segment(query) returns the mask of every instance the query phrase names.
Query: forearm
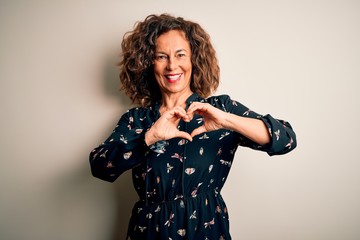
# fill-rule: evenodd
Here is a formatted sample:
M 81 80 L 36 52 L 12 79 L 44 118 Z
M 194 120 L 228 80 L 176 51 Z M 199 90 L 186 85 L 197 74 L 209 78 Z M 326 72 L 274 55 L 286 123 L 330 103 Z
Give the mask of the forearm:
M 149 146 L 153 144 L 158 141 L 158 139 L 155 135 L 155 131 L 151 128 L 145 133 L 144 140 L 146 145 Z
M 229 113 L 225 113 L 225 115 L 223 124 L 224 128 L 235 131 L 237 132 L 260 145 L 264 145 L 269 143 L 271 141 L 271 137 L 267 128 L 264 122 L 260 119 L 244 117 Z

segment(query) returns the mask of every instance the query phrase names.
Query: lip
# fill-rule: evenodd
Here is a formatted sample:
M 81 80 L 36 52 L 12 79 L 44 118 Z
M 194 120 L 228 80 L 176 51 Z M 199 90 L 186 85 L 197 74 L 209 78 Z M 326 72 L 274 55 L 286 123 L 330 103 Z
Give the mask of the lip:
M 167 82 L 172 83 L 174 83 L 178 81 L 179 79 L 180 81 L 180 79 L 183 74 L 184 73 L 180 73 L 176 74 L 168 74 L 164 75 L 164 79 L 165 78 Z

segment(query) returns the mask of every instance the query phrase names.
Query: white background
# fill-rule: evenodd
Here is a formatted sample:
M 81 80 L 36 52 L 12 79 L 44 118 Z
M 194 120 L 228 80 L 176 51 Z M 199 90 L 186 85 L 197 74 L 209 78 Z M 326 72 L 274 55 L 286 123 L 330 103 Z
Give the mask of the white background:
M 0 157 L 0 239 L 57 240 L 105 240 L 124 239 L 131 208 L 136 199 L 129 172 L 122 175 L 113 185 L 91 177 L 88 161 L 88 153 L 109 135 L 123 112 L 131 106 L 129 101 L 119 90 L 117 63 L 123 34 L 133 28 L 134 23 L 152 13 L 166 12 L 200 23 L 210 34 L 218 55 L 222 82 L 217 94 L 227 94 L 257 112 L 288 120 L 298 135 L 298 149 L 286 155 L 270 157 L 263 153 L 243 148 L 239 149 L 223 194 L 229 209 L 232 235 L 234 240 L 350 240 L 360 239 L 360 163 L 358 154 L 360 129 L 358 121 L 360 114 L 359 86 L 360 76 L 360 2 L 347 0 L 329 1 L 284 1 L 224 1 L 197 0 L 87 1 L 83 0 L 61 1 L 24 1 L 0 0 L 0 102 L 1 106 Z

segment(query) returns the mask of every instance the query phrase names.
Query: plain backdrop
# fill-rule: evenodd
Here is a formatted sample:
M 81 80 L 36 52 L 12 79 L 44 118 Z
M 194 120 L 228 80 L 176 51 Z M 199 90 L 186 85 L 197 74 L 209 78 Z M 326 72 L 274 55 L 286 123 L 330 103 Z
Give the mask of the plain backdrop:
M 131 209 L 137 198 L 133 189 L 129 171 L 112 184 L 92 178 L 88 162 L 88 153 L 111 133 L 122 113 L 132 106 L 127 97 L 119 91 L 118 69 L 116 65 L 119 60 L 121 39 L 124 33 L 132 29 L 135 22 L 153 13 L 169 13 L 200 23 L 211 36 L 218 55 L 221 72 L 221 85 L 216 94 L 227 94 L 257 112 L 289 121 L 298 135 L 298 149 L 286 155 L 270 157 L 265 153 L 243 148 L 238 149 L 230 175 L 222 192 L 229 209 L 233 240 L 360 240 L 360 159 L 358 155 L 360 127 L 358 122 L 360 115 L 360 1 L 342 0 L 247 1 L 175 0 L 88 1 L 0 0 L 0 103 L 1 108 L 0 141 L 0 239 L 57 240 L 107 240 L 124 239 Z

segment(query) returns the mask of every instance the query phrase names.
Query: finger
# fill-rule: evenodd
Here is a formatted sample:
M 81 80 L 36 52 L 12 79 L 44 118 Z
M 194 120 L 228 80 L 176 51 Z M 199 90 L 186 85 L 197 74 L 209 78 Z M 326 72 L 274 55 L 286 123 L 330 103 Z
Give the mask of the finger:
M 174 110 L 174 112 L 175 116 L 180 118 L 185 121 L 188 122 L 191 120 L 188 115 L 184 109 L 178 109 Z
M 190 116 L 194 116 L 192 115 L 197 114 L 201 115 L 202 112 L 206 112 L 208 110 L 208 106 L 206 104 L 202 103 L 197 103 L 197 104 L 188 109 L 187 114 Z
M 191 119 L 189 115 L 185 115 L 182 119 L 187 122 L 190 122 L 192 120 L 192 116 Z
M 179 120 L 179 119 L 184 117 L 185 115 L 186 117 L 186 113 L 185 113 L 178 109 L 173 109 L 169 110 L 162 115 L 163 116 L 168 120 L 173 121 L 171 122 L 175 121 Z
M 194 115 L 199 113 L 197 111 L 203 107 L 202 104 L 202 103 L 195 102 L 197 103 L 192 103 L 189 107 L 187 111 L 187 115 L 189 116 L 189 119 L 193 119 Z
M 187 111 L 187 113 L 192 112 L 194 112 L 200 105 L 201 107 L 201 103 L 197 102 L 193 102 L 189 107 Z
M 190 122 L 191 118 L 190 119 L 185 109 L 179 106 L 180 107 L 176 107 L 173 109 L 173 113 L 176 117 L 180 117 L 183 120 L 187 122 Z
M 202 133 L 206 132 L 206 128 L 203 126 L 201 126 L 197 128 L 192 131 L 191 136 L 193 137 Z
M 193 119 L 195 115 L 199 115 L 203 117 L 205 116 L 205 112 L 200 109 L 194 109 L 194 111 L 188 112 L 187 115 L 190 120 L 191 120 Z
M 180 107 L 177 107 L 173 109 L 173 113 L 178 116 L 182 118 L 186 117 L 187 115 L 186 111 L 184 111 L 186 110 Z
M 192 136 L 188 133 L 183 131 L 179 131 L 177 135 L 177 137 L 183 138 L 188 140 L 191 141 L 193 140 Z
M 193 119 L 194 115 L 195 114 L 187 114 L 187 121 L 189 122 Z

